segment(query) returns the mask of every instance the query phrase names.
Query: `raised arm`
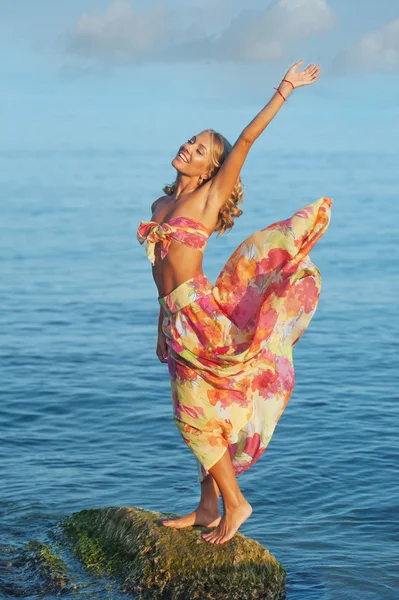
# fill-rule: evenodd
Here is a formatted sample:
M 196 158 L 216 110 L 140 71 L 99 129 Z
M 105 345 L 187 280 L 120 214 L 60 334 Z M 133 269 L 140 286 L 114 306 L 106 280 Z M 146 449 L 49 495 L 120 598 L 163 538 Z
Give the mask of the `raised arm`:
M 252 145 L 278 112 L 284 102 L 283 95 L 286 99 L 295 88 L 314 83 L 318 78 L 321 68 L 312 64 L 300 72 L 296 72 L 296 68 L 301 64 L 302 60 L 296 63 L 288 70 L 283 79 L 287 79 L 289 81 L 282 81 L 278 88 L 281 94 L 277 90 L 268 103 L 255 117 L 242 132 L 218 172 L 211 181 L 207 201 L 207 206 L 219 210 L 229 198 L 236 183 L 245 160 Z

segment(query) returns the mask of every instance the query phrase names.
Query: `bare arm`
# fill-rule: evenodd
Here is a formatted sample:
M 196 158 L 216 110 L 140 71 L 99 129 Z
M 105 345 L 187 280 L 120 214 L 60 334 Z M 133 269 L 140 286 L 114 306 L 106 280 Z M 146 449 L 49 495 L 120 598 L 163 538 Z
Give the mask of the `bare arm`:
M 162 306 L 160 306 L 160 309 L 158 321 L 158 333 L 160 334 L 164 333 L 162 331 L 162 326 L 163 320 L 166 315 L 165 316 L 165 312 Z
M 250 145 L 252 145 L 276 115 L 284 103 L 284 100 L 280 94 L 276 90 L 276 92 L 266 106 L 262 109 L 242 132 L 240 136 Z M 278 88 L 284 96 L 286 100 L 293 90 L 292 86 L 287 82 L 281 82 Z
M 164 310 L 162 306 L 160 306 L 160 309 L 158 321 L 158 334 L 156 352 L 158 359 L 163 363 L 167 363 L 168 352 L 168 348 L 165 335 L 162 330 L 162 326 L 163 320 L 166 315 Z
M 220 209 L 230 196 L 239 176 L 241 170 L 250 149 L 254 142 L 264 130 L 277 113 L 285 101 L 277 91 L 266 106 L 262 109 L 242 132 L 233 147 L 230 153 L 211 182 L 207 199 L 207 205 L 213 208 Z M 321 68 L 312 64 L 303 71 L 297 73 L 295 70 L 302 61 L 298 61 L 287 72 L 284 78 L 292 82 L 295 88 L 310 84 L 317 80 Z M 286 99 L 294 89 L 290 83 L 282 81 L 278 88 Z
M 153 202 L 151 206 L 151 211 L 152 215 L 154 213 L 156 209 L 158 204 L 159 204 L 160 200 L 162 200 L 163 197 L 160 197 Z

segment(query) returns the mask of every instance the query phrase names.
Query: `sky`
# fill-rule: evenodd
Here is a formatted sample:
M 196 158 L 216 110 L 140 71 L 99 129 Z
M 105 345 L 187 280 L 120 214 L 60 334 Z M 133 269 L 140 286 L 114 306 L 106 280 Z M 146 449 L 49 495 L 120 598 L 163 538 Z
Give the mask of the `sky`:
M 62 4 L 49 0 L 0 0 L 0 49 L 1 151 L 47 149 L 66 150 L 80 148 L 152 150 L 155 138 L 159 144 L 179 145 L 188 137 L 206 127 L 218 128 L 233 143 L 241 131 L 272 96 L 277 85 L 291 65 L 302 58 L 304 67 L 311 63 L 320 65 L 323 71 L 315 84 L 295 90 L 267 129 L 269 134 L 260 142 L 269 148 L 314 150 L 399 151 L 399 2 L 392 0 L 262 0 L 189 0 L 152 1 L 148 0 L 70 0 Z

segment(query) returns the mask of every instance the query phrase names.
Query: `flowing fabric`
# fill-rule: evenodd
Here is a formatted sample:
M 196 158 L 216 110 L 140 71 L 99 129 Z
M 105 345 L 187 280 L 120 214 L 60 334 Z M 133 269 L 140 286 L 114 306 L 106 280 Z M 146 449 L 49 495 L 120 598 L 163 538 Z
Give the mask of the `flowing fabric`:
M 213 466 L 228 449 L 236 476 L 256 462 L 266 448 L 294 387 L 293 345 L 300 339 L 309 324 L 318 304 L 322 280 L 319 270 L 310 260 L 309 252 L 326 230 L 330 222 L 332 199 L 323 197 L 299 210 L 290 218 L 276 222 L 252 234 L 239 245 L 225 264 L 213 285 L 203 272 L 158 299 L 166 314 L 162 324 L 168 347 L 168 368 L 170 376 L 174 420 L 185 442 L 196 456 L 199 481 L 203 480 Z

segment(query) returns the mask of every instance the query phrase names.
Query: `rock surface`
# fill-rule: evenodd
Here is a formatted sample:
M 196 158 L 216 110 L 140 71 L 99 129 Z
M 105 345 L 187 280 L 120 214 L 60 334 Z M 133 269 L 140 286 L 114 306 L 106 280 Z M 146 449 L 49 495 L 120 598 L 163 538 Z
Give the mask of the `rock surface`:
M 115 577 L 123 582 L 123 591 L 135 593 L 136 598 L 150 600 L 281 600 L 285 598 L 285 570 L 272 554 L 257 542 L 246 537 L 239 532 L 229 541 L 221 545 L 211 544 L 202 539 L 201 533 L 210 529 L 198 526 L 178 530 L 162 525 L 162 520 L 181 517 L 174 513 L 162 513 L 145 510 L 139 507 L 109 507 L 100 509 L 89 509 L 74 513 L 61 524 L 62 530 L 75 554 L 89 570 Z

